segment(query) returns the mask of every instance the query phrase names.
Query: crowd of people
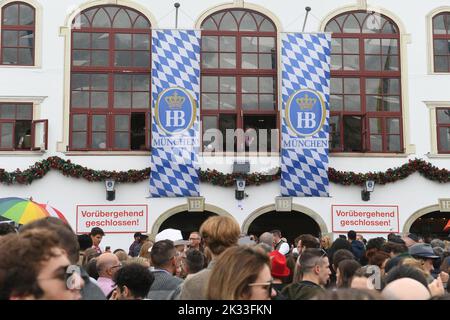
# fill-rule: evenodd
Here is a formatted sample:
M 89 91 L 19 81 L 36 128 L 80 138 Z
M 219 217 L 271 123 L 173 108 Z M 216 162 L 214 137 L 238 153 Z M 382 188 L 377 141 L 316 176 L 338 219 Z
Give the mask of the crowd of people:
M 93 228 L 90 234 L 76 235 L 69 225 L 55 218 L 47 217 L 22 226 L 17 230 L 9 224 L 0 224 L 0 300 L 28 299 L 57 300 L 135 300 L 140 299 L 163 300 L 409 300 L 449 299 L 450 242 L 437 239 L 423 239 L 413 234 L 402 235 L 388 234 L 387 239 L 380 237 L 367 240 L 352 230 L 332 241 L 329 236 L 316 237 L 310 234 L 299 235 L 290 246 L 279 230 L 271 230 L 258 235 L 243 235 L 238 224 L 233 218 L 225 216 L 209 217 L 201 226 L 200 230 L 190 233 L 188 240 L 183 240 L 181 235 L 176 239 L 168 239 L 161 233 L 154 238 L 149 235 L 138 233 L 134 234 L 134 241 L 128 249 L 102 250 L 100 245 L 105 234 L 101 228 Z

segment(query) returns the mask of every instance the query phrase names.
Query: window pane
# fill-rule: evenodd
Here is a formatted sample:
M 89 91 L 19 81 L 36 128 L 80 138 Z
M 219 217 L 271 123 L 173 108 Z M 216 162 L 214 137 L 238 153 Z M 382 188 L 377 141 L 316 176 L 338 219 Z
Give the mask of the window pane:
M 378 94 L 382 93 L 382 86 L 381 79 L 366 79 L 366 93 L 369 94 Z
M 202 56 L 202 66 L 205 68 L 218 68 L 218 53 L 203 53 Z
M 129 116 L 127 115 L 116 115 L 115 118 L 115 131 L 128 131 L 129 129 Z
M 241 21 L 240 23 L 239 30 L 242 31 L 256 31 L 257 29 L 256 23 L 253 17 L 250 13 L 247 13 Z
M 218 77 L 214 76 L 203 76 L 202 79 L 202 92 L 218 92 Z
M 72 135 L 72 148 L 77 149 L 83 149 L 87 147 L 87 141 L 86 143 L 87 137 L 87 133 L 85 132 L 73 132 Z
M 89 106 L 89 92 L 85 91 L 72 91 L 71 99 L 71 105 L 73 108 L 80 107 L 88 108 Z
M 94 66 L 108 66 L 109 62 L 109 55 L 108 51 L 92 51 L 91 61 L 91 65 Z
M 95 149 L 106 149 L 106 133 L 100 132 L 93 132 L 92 135 L 92 148 Z
M 366 107 L 367 111 L 373 111 L 371 112 L 379 111 L 383 111 L 383 103 L 382 96 L 366 96 Z
M 387 133 L 390 134 L 400 134 L 400 120 L 396 118 L 388 118 L 386 123 L 387 125 Z
M 131 28 L 132 26 L 132 24 L 130 18 L 124 9 L 122 9 L 115 15 L 113 23 L 113 28 Z
M 383 56 L 382 59 L 382 64 L 383 70 L 392 71 L 398 71 L 399 69 L 399 67 L 398 56 Z
M 438 109 L 437 112 L 437 118 L 438 124 L 450 124 L 450 109 Z
M 92 131 L 106 131 L 106 115 L 93 115 L 92 118 Z
M 331 88 L 330 86 L 331 93 L 343 93 L 342 78 L 331 78 L 331 84 L 330 82 Z
M 149 67 L 150 65 L 150 52 L 146 51 L 137 51 L 139 52 L 134 52 L 134 66 L 139 67 Z
M 234 141 L 234 137 L 231 141 L 230 140 L 228 145 L 227 146 L 226 131 L 227 129 L 231 129 L 235 130 L 236 128 L 236 116 L 234 115 L 220 115 L 219 118 L 219 129 L 222 133 L 223 137 L 224 149 L 222 150 L 227 151 L 233 151 L 235 146 Z
M 116 91 L 131 91 L 131 84 L 132 76 L 130 75 L 125 75 L 121 74 L 119 75 L 115 75 L 114 78 L 115 79 L 114 83 L 114 87 Z
M 331 44 L 332 48 L 331 52 L 335 54 L 342 53 L 342 39 L 334 38 L 331 39 Z
M 343 57 L 343 62 L 344 70 L 359 70 L 359 56 L 355 55 L 346 55 L 344 56 Z
M 260 37 L 259 40 L 259 51 L 261 52 L 272 53 L 275 48 L 275 39 L 272 37 Z
M 115 54 L 115 66 L 131 66 L 132 58 L 132 53 L 129 51 L 116 51 Z
M 446 34 L 446 30 L 444 20 L 444 15 L 440 14 L 442 15 L 439 15 L 434 18 L 433 19 L 433 33 L 436 34 Z
M 234 77 L 220 77 L 220 92 L 224 93 L 226 92 L 231 93 L 235 93 L 236 91 L 236 78 Z
M 202 119 L 202 124 L 203 132 L 204 132 L 209 129 L 213 129 L 217 128 L 217 117 L 215 116 L 203 116 Z
M 260 110 L 271 111 L 271 110 L 275 110 L 275 104 L 274 95 L 270 94 L 261 94 L 259 97 L 259 106 Z
M 235 110 L 236 108 L 236 95 L 234 94 L 220 94 L 220 109 L 225 110 Z
M 141 16 L 135 21 L 134 25 L 134 29 L 135 28 L 147 29 L 150 28 L 149 22 L 142 16 Z
M 439 133 L 440 151 L 445 152 L 446 152 L 450 151 L 450 129 L 449 127 L 445 127 L 443 128 L 439 128 Z
M 107 108 L 108 106 L 108 93 L 106 92 L 92 92 L 91 95 L 91 107 L 94 108 Z
M 387 85 L 385 82 L 385 86 L 387 86 L 387 91 L 387 92 L 391 94 L 399 94 L 400 92 L 400 86 L 399 88 L 400 83 L 399 79 L 388 79 L 387 81 Z
M 15 105 L 9 104 L 1 104 L 0 107 L 0 119 L 15 119 L 15 112 L 16 110 Z
M 242 92 L 245 93 L 254 93 L 258 92 L 258 78 L 256 77 L 243 77 L 241 78 L 242 84 Z
M 326 26 L 325 32 L 331 32 L 340 33 L 341 31 L 340 27 L 339 26 L 336 21 L 332 20 Z
M 76 114 L 72 116 L 72 130 L 75 131 L 86 131 L 87 129 L 87 115 L 83 114 Z
M 89 90 L 89 74 L 72 74 L 71 81 L 71 89 L 74 90 Z
M 14 47 L 18 45 L 18 31 L 3 30 L 3 46 L 7 47 L 11 46 Z
M 132 35 L 130 34 L 115 34 L 115 48 L 118 49 L 132 49 Z
M 395 112 L 399 112 L 400 110 L 400 101 L 399 97 L 395 96 L 384 97 L 384 111 Z
M 149 106 L 149 93 L 145 92 L 137 92 L 133 93 L 133 108 L 148 108 Z
M 272 54 L 259 54 L 259 68 L 264 69 L 271 69 L 275 68 L 273 59 L 271 58 L 273 57 Z
M 92 48 L 95 49 L 109 49 L 109 34 L 107 33 L 92 33 Z
M 371 135 L 370 138 L 370 150 L 372 151 L 381 152 L 382 150 L 382 136 L 380 135 Z
M 449 71 L 448 56 L 435 56 L 435 71 L 438 72 L 447 72 Z
M 220 39 L 220 51 L 223 52 L 236 52 L 236 42 L 235 37 L 225 36 L 221 36 Z
M 34 47 L 34 36 L 33 31 L 19 31 L 19 46 L 24 47 Z
M 356 18 L 355 18 L 352 13 L 346 20 L 343 28 L 345 33 L 359 33 L 361 32 L 361 28 Z
M 202 51 L 218 51 L 218 37 L 216 36 L 206 36 L 202 37 Z
M 340 135 L 340 117 L 338 116 L 331 116 L 330 119 L 330 134 L 329 136 L 331 149 L 336 149 L 340 147 L 341 146 Z
M 106 13 L 103 9 L 100 9 L 95 15 L 92 23 L 93 27 L 106 28 L 110 28 L 111 26 L 111 24 L 110 19 Z
M 274 79 L 271 77 L 260 77 L 259 80 L 259 92 L 262 93 L 274 93 L 275 89 L 274 88 Z
M 221 53 L 220 56 L 220 68 L 236 68 L 236 54 L 232 53 Z
M 359 94 L 360 92 L 360 80 L 356 78 L 344 78 L 344 93 L 349 94 Z
M 438 40 L 434 40 L 434 54 L 439 55 L 448 55 L 450 52 L 450 41 L 448 40 L 444 40 L 440 39 Z
M 114 135 L 114 147 L 118 149 L 128 149 L 129 147 L 129 133 L 125 132 L 115 132 Z
M 388 135 L 388 151 L 394 152 L 398 152 L 401 151 L 400 135 Z
M 381 39 L 366 39 L 364 40 L 365 54 L 379 54 L 381 53 L 380 40 Z
M 115 92 L 114 95 L 114 108 L 131 108 L 131 93 L 127 92 Z
M 257 55 L 258 54 L 242 54 L 242 68 L 245 69 L 256 69 L 258 68 Z
M 13 124 L 11 123 L 2 123 L 1 125 L 0 123 L 1 131 L 1 143 L 0 147 L 3 148 L 13 148 Z
M 29 6 L 21 4 L 20 7 L 20 25 L 32 25 L 34 22 L 34 10 Z
M 331 55 L 331 69 L 334 70 L 341 70 L 342 68 L 342 56 L 338 55 Z
M 350 151 L 357 152 L 362 151 L 362 140 L 361 136 L 362 130 L 362 124 L 361 117 L 357 116 L 343 116 L 344 151 L 352 152 Z
M 263 32 L 274 32 L 275 30 L 275 28 L 273 24 L 266 19 L 267 20 L 264 20 L 260 26 L 260 31 Z
M 258 38 L 256 37 L 242 37 L 241 40 L 241 51 L 244 52 L 257 52 L 258 50 Z
M 357 39 L 343 39 L 343 52 L 346 54 L 358 54 L 359 52 L 359 40 Z
M 361 109 L 360 97 L 359 95 L 355 96 L 351 95 L 352 96 L 348 95 L 344 96 L 344 105 L 345 111 L 360 111 Z
M 18 64 L 18 55 L 17 57 L 18 52 L 17 49 L 4 48 L 2 51 L 2 63 L 7 65 L 14 64 Z
M 217 27 L 212 18 L 211 18 L 207 20 L 202 24 L 202 29 L 207 30 L 217 30 Z
M 108 75 L 106 74 L 92 74 L 91 77 L 91 89 L 94 90 L 108 90 Z
M 73 32 L 73 48 L 76 49 L 88 49 L 90 46 L 90 33 L 87 33 Z
M 150 50 L 150 36 L 147 34 L 137 34 L 133 35 L 134 39 L 133 44 L 133 48 L 135 49 L 146 50 Z
M 32 120 L 33 118 L 32 110 L 32 106 L 30 105 L 17 105 L 17 112 L 16 119 L 21 120 Z
M 90 56 L 89 51 L 85 50 L 81 51 L 82 50 L 73 50 L 72 55 L 73 66 L 85 66 L 89 65 L 90 61 Z
M 208 94 L 203 93 L 205 94 L 202 94 L 202 109 L 211 110 L 217 110 L 218 108 L 218 95 L 216 94 L 206 93 Z
M 381 134 L 382 130 L 382 119 L 380 118 L 371 118 L 369 119 L 369 123 L 370 133 L 373 134 Z
M 18 49 L 19 57 L 19 64 L 24 65 L 32 65 L 33 63 L 33 49 L 31 48 L 27 48 L 25 49 Z
M 376 55 L 374 56 L 365 56 L 365 69 L 368 70 L 381 70 L 381 61 L 380 56 Z
M 2 19 L 4 24 L 7 25 L 18 25 L 19 21 L 18 12 L 19 5 L 17 4 L 13 4 L 6 7 L 3 12 L 3 15 Z
M 242 106 L 244 110 L 257 110 L 258 108 L 258 95 L 254 94 L 243 94 L 242 97 Z
M 383 39 L 381 40 L 382 50 L 382 54 L 388 54 L 386 55 L 394 54 L 398 54 L 398 41 L 395 39 Z
M 343 97 L 339 95 L 331 95 L 330 98 L 330 109 L 333 111 L 341 111 L 343 108 Z
M 224 17 L 220 23 L 220 30 L 237 31 L 237 26 L 236 22 L 234 18 L 230 13 L 226 13 Z
M 134 75 L 133 78 L 133 90 L 138 91 L 136 90 L 143 91 L 149 91 L 150 89 L 150 83 L 149 76 L 145 75 Z

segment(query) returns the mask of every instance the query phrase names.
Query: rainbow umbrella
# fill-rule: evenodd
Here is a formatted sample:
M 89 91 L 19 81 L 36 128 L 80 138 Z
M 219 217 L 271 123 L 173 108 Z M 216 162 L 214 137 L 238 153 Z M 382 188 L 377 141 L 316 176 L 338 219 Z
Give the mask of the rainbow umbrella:
M 54 207 L 52 212 L 50 212 L 46 209 L 48 205 L 43 205 L 35 202 L 31 199 L 26 199 L 15 197 L 9 197 L 0 199 L 0 216 L 6 218 L 15 222 L 19 224 L 26 224 L 33 221 L 50 216 L 55 216 L 59 218 L 64 217 L 59 211 L 57 213 Z M 66 218 L 62 219 L 66 222 Z
M 60 219 L 67 224 L 69 224 L 68 223 L 62 212 L 55 208 L 47 204 L 39 204 L 44 210 L 48 212 L 49 216 L 55 217 Z

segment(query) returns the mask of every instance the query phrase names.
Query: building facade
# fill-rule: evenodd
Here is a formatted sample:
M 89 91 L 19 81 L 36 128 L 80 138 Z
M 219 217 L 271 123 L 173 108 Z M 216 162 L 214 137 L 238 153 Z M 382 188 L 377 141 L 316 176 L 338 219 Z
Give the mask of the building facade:
M 442 230 L 450 218 L 450 187 L 448 170 L 450 166 L 450 21 L 450 5 L 445 0 L 409 1 L 407 11 L 401 1 L 330 0 L 318 3 L 305 1 L 180 1 L 178 29 L 202 29 L 201 68 L 201 111 L 202 129 L 279 129 L 281 102 L 280 33 L 291 31 L 302 31 L 306 6 L 311 6 L 304 32 L 332 32 L 330 120 L 330 167 L 347 175 L 330 177 L 330 196 L 280 199 L 280 181 L 273 177 L 258 185 L 246 186 L 244 200 L 236 200 L 234 182 L 228 187 L 217 185 L 219 175 L 232 173 L 234 161 L 249 160 L 251 173 L 274 174 L 281 163 L 276 138 L 270 140 L 266 150 L 237 154 L 233 152 L 208 153 L 209 140 L 204 135 L 201 170 L 217 170 L 205 175 L 200 187 L 201 199 L 175 198 L 149 198 L 149 179 L 137 179 L 130 171 L 128 180 L 137 182 L 115 182 L 115 200 L 107 201 L 105 182 L 88 182 L 99 170 L 116 171 L 141 170 L 150 166 L 151 114 L 150 84 L 152 30 L 175 28 L 175 9 L 172 3 L 150 0 L 100 0 L 96 1 L 4 0 L 0 2 L 1 39 L 0 50 L 0 166 L 7 172 L 26 169 L 36 163 L 57 157 L 70 162 L 61 170 L 52 170 L 31 184 L 15 183 L 0 187 L 0 197 L 29 197 L 59 209 L 77 232 L 85 232 L 89 221 L 120 220 L 130 211 L 144 211 L 136 225 L 118 228 L 110 227 L 103 244 L 116 248 L 128 246 L 135 230 L 155 234 L 168 227 L 181 229 L 185 235 L 194 230 L 210 215 L 232 215 L 240 224 L 243 232 L 257 234 L 278 228 L 291 240 L 303 233 L 338 235 L 353 228 L 369 238 L 391 232 L 402 233 L 411 232 L 447 236 Z M 362 200 L 362 182 L 356 173 L 383 172 L 377 181 L 390 182 L 385 184 L 376 183 L 368 201 Z M 102 216 L 98 211 L 111 212 L 109 217 Z M 97 171 L 92 173 L 73 164 Z M 90 210 L 92 219 L 83 217 Z M 77 179 L 67 175 L 85 175 Z M 427 163 L 443 170 L 432 169 Z

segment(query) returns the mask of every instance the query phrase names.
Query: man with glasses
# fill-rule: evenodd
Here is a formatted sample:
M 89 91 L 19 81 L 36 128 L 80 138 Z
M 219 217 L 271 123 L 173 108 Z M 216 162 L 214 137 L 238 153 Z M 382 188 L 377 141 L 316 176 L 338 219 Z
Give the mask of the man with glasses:
M 96 265 L 99 276 L 97 280 L 98 285 L 106 297 L 113 291 L 116 285 L 113 280 L 116 273 L 121 266 L 121 264 L 118 258 L 115 254 L 109 253 L 102 253 L 97 259 Z
M 191 249 L 195 249 L 201 251 L 203 251 L 201 247 L 201 237 L 199 232 L 191 232 L 190 236 L 189 237 L 189 248 Z
M 313 298 L 318 294 L 324 291 L 324 287 L 328 282 L 331 272 L 329 266 L 329 261 L 326 252 L 322 249 L 317 249 L 314 248 L 310 249 L 306 249 L 303 251 L 299 261 L 301 271 L 303 276 L 301 281 L 290 285 L 284 288 L 282 292 L 285 295 L 291 300 L 308 300 Z

